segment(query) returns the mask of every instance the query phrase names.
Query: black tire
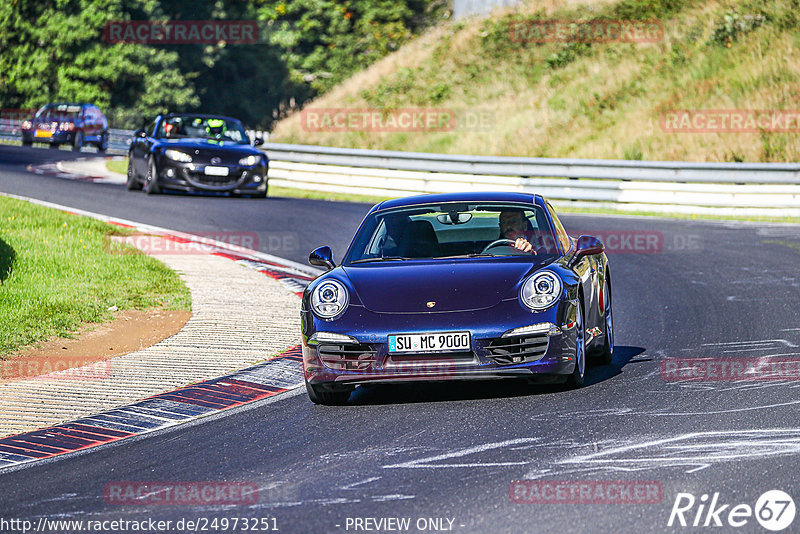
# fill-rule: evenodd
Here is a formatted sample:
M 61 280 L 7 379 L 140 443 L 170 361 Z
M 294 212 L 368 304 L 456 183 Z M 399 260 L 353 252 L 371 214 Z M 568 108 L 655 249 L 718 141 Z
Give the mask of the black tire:
M 149 195 L 159 194 L 161 190 L 157 180 L 158 173 L 157 172 L 157 168 L 155 162 L 151 159 L 148 163 L 148 169 L 147 174 L 145 178 L 144 189 L 145 193 Z
M 74 135 L 72 146 L 73 151 L 81 151 L 83 144 L 84 135 L 82 131 L 77 130 Z
M 346 403 L 352 393 L 352 389 L 345 389 L 337 390 L 323 389 L 312 385 L 305 381 L 307 392 L 310 400 L 315 404 L 330 405 L 342 405 Z
M 611 282 L 607 277 L 603 293 L 605 308 L 604 315 L 605 319 L 604 336 L 604 344 L 598 353 L 594 356 L 594 360 L 597 364 L 604 365 L 610 364 L 613 358 L 614 344 L 613 315 L 612 309 Z
M 102 153 L 106 151 L 108 147 L 108 133 L 103 133 L 101 137 L 101 141 L 96 144 L 96 145 L 98 152 Z
M 129 154 L 127 170 L 127 179 L 126 186 L 128 191 L 140 190 L 142 189 L 142 185 L 136 173 L 132 163 L 132 159 Z
M 33 143 L 32 142 L 31 140 L 22 140 L 22 146 L 27 147 L 31 147 Z
M 577 302 L 576 323 L 575 327 L 576 334 L 575 369 L 567 378 L 566 384 L 569 388 L 574 389 L 580 388 L 584 385 L 586 362 L 585 329 L 583 315 L 583 304 L 579 295 Z

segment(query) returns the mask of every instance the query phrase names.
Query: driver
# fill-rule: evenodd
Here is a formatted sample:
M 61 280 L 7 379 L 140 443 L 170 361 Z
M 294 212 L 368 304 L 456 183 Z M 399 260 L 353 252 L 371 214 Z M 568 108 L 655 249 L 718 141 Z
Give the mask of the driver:
M 508 239 L 514 242 L 513 246 L 517 249 L 526 252 L 537 254 L 530 241 L 534 240 L 534 231 L 529 221 L 525 216 L 523 210 L 504 210 L 499 214 L 500 239 Z
M 211 138 L 219 139 L 224 136 L 227 131 L 226 125 L 224 120 L 220 119 L 208 119 L 206 129 L 207 134 Z
M 164 129 L 165 137 L 170 138 L 177 137 L 178 133 L 178 125 L 172 122 L 165 122 Z

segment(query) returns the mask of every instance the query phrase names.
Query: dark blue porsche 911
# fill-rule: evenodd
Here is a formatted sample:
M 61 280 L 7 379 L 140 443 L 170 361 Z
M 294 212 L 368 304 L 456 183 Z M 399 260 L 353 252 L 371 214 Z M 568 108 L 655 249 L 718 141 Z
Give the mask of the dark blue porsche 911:
M 539 195 L 516 193 L 462 193 L 418 196 L 382 202 L 371 209 L 357 231 L 339 267 L 335 266 L 330 247 L 320 247 L 311 253 L 309 263 L 329 269 L 306 287 L 302 302 L 303 365 L 308 395 L 314 403 L 331 404 L 345 403 L 357 384 L 462 379 L 526 378 L 534 382 L 565 382 L 572 387 L 583 386 L 587 354 L 606 364 L 611 361 L 614 346 L 610 271 L 602 242 L 592 236 L 568 237 L 552 206 Z

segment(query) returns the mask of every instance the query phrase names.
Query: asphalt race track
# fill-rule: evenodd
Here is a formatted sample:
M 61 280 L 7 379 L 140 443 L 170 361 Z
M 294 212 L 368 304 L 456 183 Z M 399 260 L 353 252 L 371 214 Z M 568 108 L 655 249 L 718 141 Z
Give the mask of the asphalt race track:
M 274 518 L 280 532 L 364 532 L 378 523 L 356 523 L 355 518 L 410 518 L 409 531 L 493 532 L 656 532 L 671 531 L 766 532 L 752 516 L 739 528 L 730 527 L 728 512 L 739 503 L 754 507 L 762 493 L 775 489 L 800 497 L 800 394 L 798 374 L 779 380 L 725 379 L 686 381 L 669 372 L 676 359 L 712 359 L 719 364 L 796 360 L 800 358 L 800 231 L 797 227 L 596 216 L 564 216 L 569 232 L 592 232 L 626 250 L 610 253 L 617 348 L 612 365 L 589 368 L 585 388 L 573 391 L 509 382 L 380 387 L 357 392 L 347 407 L 315 407 L 300 390 L 195 423 L 0 473 L 0 507 L 5 517 L 92 520 L 187 520 L 244 517 Z M 150 197 L 114 186 L 71 181 L 26 173 L 24 165 L 72 155 L 61 151 L 0 146 L 0 190 L 187 232 L 256 232 L 260 250 L 304 263 L 310 248 L 330 243 L 339 257 L 368 206 L 282 198 L 258 200 L 176 195 Z M 108 505 L 103 494 L 107 483 L 221 481 L 257 484 L 258 503 L 245 506 Z M 544 503 L 514 502 L 510 497 L 511 483 L 523 479 L 573 482 L 638 481 L 659 489 L 649 502 L 575 503 L 561 497 Z M 684 515 L 690 527 L 666 527 L 678 493 L 691 493 L 698 502 Z M 706 510 L 716 492 L 719 506 L 730 505 L 714 518 L 703 512 L 693 527 L 703 493 Z M 270 235 L 294 238 L 293 246 L 271 247 Z M 800 532 L 800 517 L 785 532 Z M 707 527 L 718 518 L 724 528 Z

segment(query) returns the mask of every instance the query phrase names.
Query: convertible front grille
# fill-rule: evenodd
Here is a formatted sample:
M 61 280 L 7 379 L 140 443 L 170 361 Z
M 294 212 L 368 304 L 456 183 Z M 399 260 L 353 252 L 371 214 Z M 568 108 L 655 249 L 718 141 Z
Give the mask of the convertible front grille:
M 215 176 L 207 175 L 202 172 L 187 171 L 186 172 L 188 178 L 195 182 L 205 185 L 216 186 L 226 186 L 235 184 L 241 179 L 241 173 L 237 172 L 233 172 L 227 176 Z
M 536 334 L 495 339 L 486 349 L 488 357 L 500 365 L 508 365 L 529 362 L 539 360 L 546 354 L 549 344 L 549 337 L 547 333 Z
M 329 368 L 335 370 L 347 370 L 366 371 L 372 368 L 376 360 L 377 353 L 370 345 L 364 344 L 320 344 L 318 347 L 318 354 L 324 365 Z

